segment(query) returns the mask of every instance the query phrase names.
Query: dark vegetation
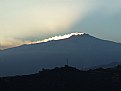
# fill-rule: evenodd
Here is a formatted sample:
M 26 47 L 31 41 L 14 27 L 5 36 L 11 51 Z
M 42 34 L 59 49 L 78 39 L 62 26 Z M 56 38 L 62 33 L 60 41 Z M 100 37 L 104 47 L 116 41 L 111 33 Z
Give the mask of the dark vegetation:
M 112 68 L 102 69 L 104 68 L 99 68 L 94 70 L 82 71 L 79 70 L 75 68 L 71 67 L 70 68 L 67 64 L 65 67 L 58 68 L 58 67 L 55 68 L 50 70 L 48 69 L 44 69 L 38 73 L 29 75 L 18 76 L 8 77 L 1 77 L 0 80 L 0 91 L 121 91 L 121 67 L 120 65 L 116 67 Z

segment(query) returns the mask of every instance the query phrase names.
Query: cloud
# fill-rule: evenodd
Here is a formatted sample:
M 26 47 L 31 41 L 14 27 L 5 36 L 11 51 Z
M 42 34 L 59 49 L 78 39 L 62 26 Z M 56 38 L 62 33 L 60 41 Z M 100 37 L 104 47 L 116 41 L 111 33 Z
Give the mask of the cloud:
M 0 50 L 2 50 L 8 48 L 19 46 L 27 43 L 31 41 L 24 41 L 11 38 L 6 39 L 8 38 L 4 39 L 6 38 L 2 39 L 1 37 L 0 42 L 1 46 L 0 44 Z
M 73 25 L 69 30 L 73 32 L 75 31 L 79 31 L 88 33 L 97 37 L 99 37 L 103 39 L 112 40 L 112 41 L 121 42 L 120 39 L 121 31 L 120 33 L 121 25 L 120 27 L 121 23 L 121 17 L 120 19 L 121 13 L 121 5 L 120 7 L 121 0 L 113 1 L 108 1 L 110 0 L 105 1 L 101 0 L 102 1 L 97 1 L 94 3 L 92 3 L 93 6 L 96 5 L 94 9 L 93 9 L 84 17 L 78 20 L 78 22 Z
M 57 0 L 51 0 L 51 3 L 50 0 L 44 0 L 46 1 L 40 0 L 38 5 L 37 1 L 39 0 L 35 0 L 35 2 L 32 0 L 30 1 L 34 2 L 33 4 L 30 2 L 26 3 L 28 2 L 20 1 L 18 2 L 14 0 L 11 0 L 14 2 L 10 2 L 10 4 L 4 2 L 1 7 L 3 8 L 3 9 L 0 14 L 2 14 L 0 24 L 0 30 L 4 32 L 3 33 L 9 36 L 18 37 L 20 37 L 21 38 L 30 36 L 35 35 L 39 33 L 48 32 L 54 33 L 63 32 L 69 28 L 73 23 L 77 21 L 79 17 L 83 17 L 85 12 L 85 6 L 76 2 L 73 4 L 72 0 L 68 0 L 68 2 L 67 3 L 63 3 L 67 0 L 61 0 L 63 1 Z M 24 2 L 24 4 L 22 3 Z
M 90 33 L 99 35 L 99 33 L 102 33 L 102 37 L 105 31 L 101 30 L 102 29 L 106 30 L 107 31 L 113 31 L 113 29 L 117 29 L 118 32 L 120 28 L 120 22 L 121 0 L 71 0 L 2 0 L 0 3 L 1 12 L 0 13 L 0 36 L 2 39 L 2 44 L 5 46 L 12 46 L 24 43 L 23 41 L 30 41 L 30 40 L 34 41 L 43 39 L 58 34 L 56 35 L 61 34 L 68 33 L 72 31 L 73 32 L 77 31 Z M 15 41 L 19 41 L 19 43 L 15 44 Z M 109 32 L 105 33 L 105 34 L 109 33 L 110 34 Z M 120 34 L 119 32 L 116 33 Z
M 0 6 L 1 10 L 0 15 L 0 36 L 2 39 L 2 43 L 4 46 L 11 47 L 19 45 L 25 42 L 22 41 L 25 40 L 31 40 L 33 41 L 38 38 L 43 39 L 43 38 L 62 33 L 66 32 L 70 26 L 71 26 L 76 22 L 77 22 L 80 17 L 84 17 L 85 14 L 88 10 L 86 5 L 86 8 L 84 3 L 80 3 L 80 1 L 76 0 L 77 1 L 69 0 L 20 0 L 13 0 L 7 1 L 9 0 L 3 0 L 5 1 L 0 1 Z

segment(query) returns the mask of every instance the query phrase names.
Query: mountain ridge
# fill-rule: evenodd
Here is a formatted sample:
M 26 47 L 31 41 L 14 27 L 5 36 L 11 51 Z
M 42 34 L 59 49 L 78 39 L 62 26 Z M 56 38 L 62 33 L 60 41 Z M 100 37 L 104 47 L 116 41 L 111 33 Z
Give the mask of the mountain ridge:
M 69 61 L 69 64 L 72 66 L 78 67 L 76 68 L 83 69 L 93 67 L 100 65 L 111 64 L 109 63 L 116 62 L 121 62 L 121 44 L 120 44 L 113 42 L 99 39 L 88 34 L 85 34 L 80 36 L 81 35 L 72 36 L 68 38 L 59 40 L 54 40 L 47 42 L 39 43 L 35 44 L 31 44 L 25 45 L 10 49 L 5 49 L 7 50 L 0 51 L 0 55 L 2 60 L 0 62 L 0 69 L 1 75 L 9 75 L 24 74 L 28 74 L 32 73 L 37 72 L 38 69 L 43 68 L 50 68 L 64 65 L 66 62 L 67 57 Z
M 95 39 L 99 39 L 100 40 L 114 43 L 119 44 L 121 44 L 121 43 L 116 42 L 108 40 L 98 38 L 86 33 L 74 32 L 76 33 L 72 33 L 58 36 L 48 38 L 38 41 L 26 43 L 22 45 L 10 48 L 6 49 L 3 50 L 6 50 L 16 48 L 24 46 L 34 45 L 39 44 L 44 44 L 50 42 L 54 42 L 55 41 L 56 42 L 70 39 L 74 37 L 81 37 L 79 38 L 86 37 L 90 37 Z M 60 39 L 57 37 L 64 37 L 62 36 L 67 36 L 64 38 L 60 38 Z M 56 37 L 59 39 L 54 39 Z M 2 50 L 1 49 L 1 51 L 2 51 Z
M 80 70 L 74 67 L 68 66 L 70 65 L 65 65 L 65 67 L 56 67 L 52 69 L 44 69 L 43 67 L 43 70 L 33 74 L 25 75 L 21 75 L 5 77 L 0 77 L 0 91 L 108 91 L 120 91 L 121 89 L 121 85 L 120 87 L 121 81 L 121 65 L 116 66 L 112 68 L 108 68 L 104 69 L 105 68 L 99 68 L 91 70 L 91 69 L 86 71 Z

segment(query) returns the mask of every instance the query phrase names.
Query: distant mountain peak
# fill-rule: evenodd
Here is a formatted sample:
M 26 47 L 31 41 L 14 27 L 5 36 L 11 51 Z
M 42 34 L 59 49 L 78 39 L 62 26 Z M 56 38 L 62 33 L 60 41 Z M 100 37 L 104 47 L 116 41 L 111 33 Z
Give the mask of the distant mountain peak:
M 119 63 L 114 63 L 108 66 L 107 64 L 109 64 L 113 62 L 121 62 L 121 44 L 118 44 L 114 42 L 94 37 L 88 34 L 82 33 L 77 33 L 79 32 L 75 33 L 72 33 L 61 36 L 57 36 L 53 37 L 40 41 L 36 42 L 32 42 L 31 44 L 19 46 L 14 48 L 10 48 L 5 50 L 0 51 L 0 76 L 4 76 L 21 75 L 31 74 L 37 72 L 38 69 L 43 68 L 47 68 L 49 69 L 53 67 L 60 67 L 63 65 L 68 64 L 73 67 L 73 66 L 80 69 L 85 70 L 86 70 L 89 68 L 96 68 L 101 66 L 105 67 L 109 66 L 107 67 L 116 66 L 114 65 Z M 71 70 L 74 71 L 72 70 L 74 69 L 67 66 L 61 69 L 67 72 Z M 57 70 L 59 69 L 55 69 L 55 71 Z M 45 42 L 47 43 L 42 43 Z
M 47 39 L 42 40 L 34 42 L 30 42 L 26 44 L 34 44 L 46 42 L 50 41 L 57 40 L 67 39 L 73 36 L 77 36 L 88 35 L 85 33 L 76 32 L 74 33 L 73 33 L 62 35 L 51 37 Z

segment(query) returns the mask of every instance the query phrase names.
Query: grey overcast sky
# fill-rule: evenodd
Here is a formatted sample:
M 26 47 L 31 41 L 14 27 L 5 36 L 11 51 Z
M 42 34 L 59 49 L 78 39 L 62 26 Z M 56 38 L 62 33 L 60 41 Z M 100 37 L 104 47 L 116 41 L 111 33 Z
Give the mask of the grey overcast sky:
M 0 0 L 0 39 L 2 46 L 0 47 L 5 48 L 6 48 L 15 46 L 23 44 L 30 41 L 35 41 L 50 37 L 57 35 L 62 35 L 66 33 L 77 32 L 84 32 L 97 37 L 100 38 L 110 40 L 121 43 L 121 0 Z

